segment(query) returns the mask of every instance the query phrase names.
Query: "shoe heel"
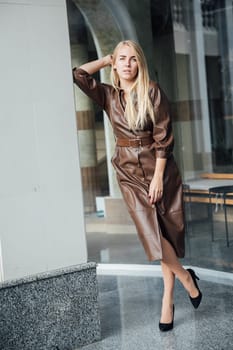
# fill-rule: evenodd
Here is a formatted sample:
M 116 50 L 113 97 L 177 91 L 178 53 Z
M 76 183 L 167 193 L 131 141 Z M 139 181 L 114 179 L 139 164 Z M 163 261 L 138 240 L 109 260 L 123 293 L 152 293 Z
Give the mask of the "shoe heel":
M 190 295 L 189 297 L 192 304 L 195 309 L 197 309 L 199 306 L 201 302 L 202 298 L 202 294 L 198 286 L 197 281 L 198 279 L 199 281 L 199 278 L 192 269 L 188 269 L 186 270 L 190 273 L 192 280 L 193 278 L 193 282 L 195 286 L 199 292 L 199 295 L 197 297 L 193 298 Z

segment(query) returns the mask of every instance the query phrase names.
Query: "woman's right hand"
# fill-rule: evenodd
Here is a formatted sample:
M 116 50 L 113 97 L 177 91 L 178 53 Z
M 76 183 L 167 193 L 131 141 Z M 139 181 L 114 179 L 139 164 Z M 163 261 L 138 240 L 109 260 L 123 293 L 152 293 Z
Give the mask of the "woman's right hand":
M 106 66 L 112 66 L 112 54 L 109 54 L 104 57 L 102 58 L 105 60 L 106 64 Z

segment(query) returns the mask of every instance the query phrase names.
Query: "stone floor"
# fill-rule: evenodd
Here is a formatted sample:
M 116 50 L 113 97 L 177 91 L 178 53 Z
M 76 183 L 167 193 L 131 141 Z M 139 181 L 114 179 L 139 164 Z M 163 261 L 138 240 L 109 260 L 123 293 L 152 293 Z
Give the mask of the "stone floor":
M 218 221 L 214 223 L 215 241 L 211 242 L 210 226 L 208 220 L 198 221 L 189 223 L 189 229 L 186 238 L 186 257 L 181 261 L 186 267 L 191 266 L 195 268 L 201 279 L 199 285 L 203 293 L 203 300 L 197 311 L 193 309 L 186 292 L 178 281 L 176 281 L 175 292 L 175 310 L 174 329 L 166 333 L 161 333 L 158 328 L 163 286 L 161 277 L 158 272 L 160 268 L 159 263 L 149 264 L 133 228 L 111 228 L 111 233 L 106 233 L 106 226 L 101 225 L 101 217 L 99 226 L 97 220 L 94 225 L 96 232 L 92 229 L 87 235 L 89 260 L 98 262 L 99 297 L 101 316 L 102 340 L 96 343 L 85 346 L 82 350 L 201 350 L 228 350 L 233 349 L 233 337 L 232 333 L 233 315 L 233 241 L 227 248 L 225 238 L 224 221 Z M 230 238 L 233 239 L 232 221 L 229 226 Z M 113 271 L 106 272 L 110 266 L 114 266 Z M 129 269 L 135 266 L 132 274 Z M 125 267 L 125 274 L 120 270 Z
M 175 312 L 174 327 L 172 331 L 164 333 L 160 332 L 158 328 L 162 291 L 162 279 L 158 277 L 126 276 L 101 276 L 99 278 L 99 288 L 100 292 L 99 296 L 101 316 L 102 340 L 98 342 L 85 346 L 81 349 L 90 350 L 163 350 L 229 350 L 233 348 L 233 337 L 232 333 L 233 315 L 233 285 L 227 285 L 200 280 L 199 286 L 203 293 L 203 299 L 199 308 L 194 310 L 186 293 L 178 281 L 176 282 L 175 293 Z

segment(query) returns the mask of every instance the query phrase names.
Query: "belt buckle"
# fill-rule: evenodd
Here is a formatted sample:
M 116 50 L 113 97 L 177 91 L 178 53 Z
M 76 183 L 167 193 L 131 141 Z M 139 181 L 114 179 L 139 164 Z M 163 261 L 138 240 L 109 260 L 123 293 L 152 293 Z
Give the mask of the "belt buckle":
M 136 138 L 135 141 L 136 147 L 140 148 L 139 147 L 141 148 L 143 146 L 142 139 L 143 138 Z
M 132 147 L 138 147 L 138 141 L 140 140 L 136 139 L 130 139 L 129 141 L 129 145 Z

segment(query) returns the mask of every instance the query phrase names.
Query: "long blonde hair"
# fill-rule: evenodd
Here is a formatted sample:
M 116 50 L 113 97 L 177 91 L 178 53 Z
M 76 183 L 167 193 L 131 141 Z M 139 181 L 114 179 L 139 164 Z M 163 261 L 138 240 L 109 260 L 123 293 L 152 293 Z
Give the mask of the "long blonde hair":
M 138 65 L 138 74 L 135 81 L 132 86 L 129 92 L 126 105 L 125 114 L 128 124 L 130 129 L 134 130 L 138 129 L 142 129 L 148 121 L 148 117 L 152 120 L 153 124 L 155 121 L 154 112 L 152 104 L 149 95 L 149 82 L 150 82 L 147 64 L 143 51 L 139 44 L 131 40 L 126 40 L 118 43 L 113 53 L 112 61 L 111 78 L 112 84 L 116 90 L 120 89 L 120 80 L 116 70 L 113 68 L 115 63 L 118 51 L 123 45 L 127 45 L 134 49 L 136 58 Z

